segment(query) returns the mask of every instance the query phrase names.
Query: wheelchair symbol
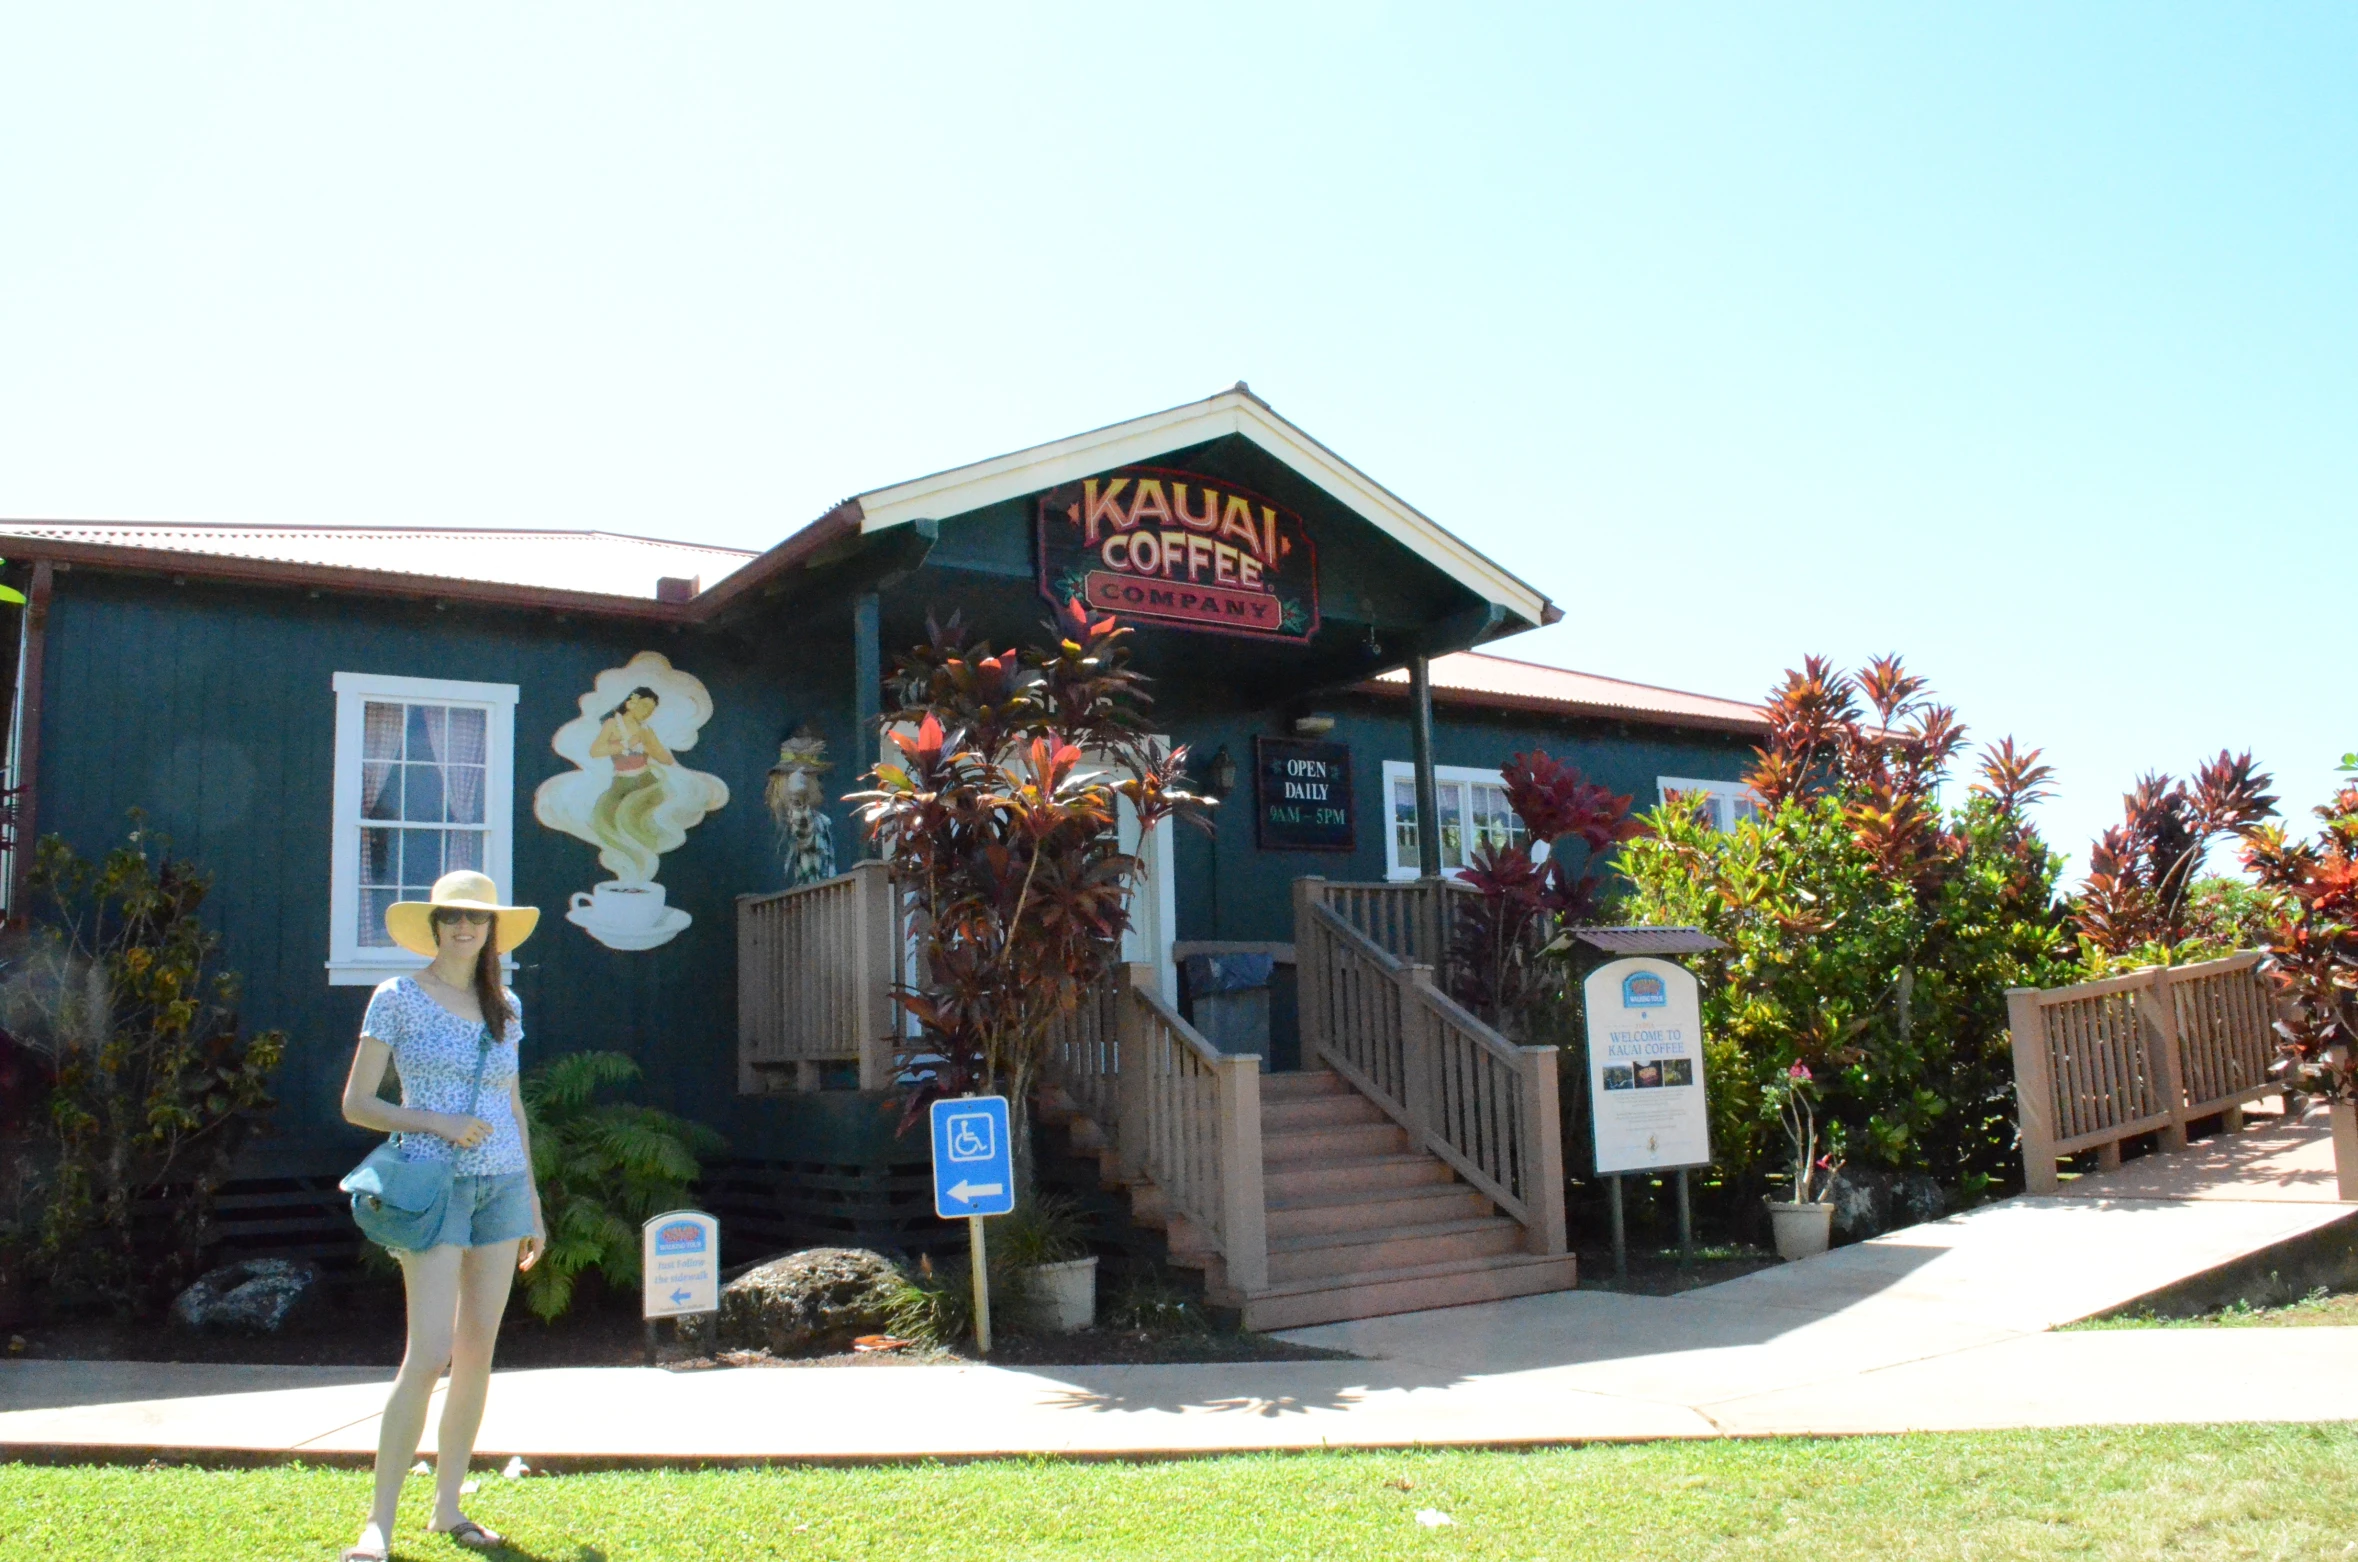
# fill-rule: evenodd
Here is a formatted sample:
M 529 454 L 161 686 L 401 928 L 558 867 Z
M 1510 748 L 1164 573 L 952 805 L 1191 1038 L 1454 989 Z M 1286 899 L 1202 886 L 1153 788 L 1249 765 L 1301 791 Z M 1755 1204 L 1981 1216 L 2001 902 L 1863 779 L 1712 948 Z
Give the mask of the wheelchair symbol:
M 951 1161 L 966 1162 L 989 1160 L 993 1156 L 991 1119 L 987 1114 L 957 1114 L 948 1119 L 948 1154 Z

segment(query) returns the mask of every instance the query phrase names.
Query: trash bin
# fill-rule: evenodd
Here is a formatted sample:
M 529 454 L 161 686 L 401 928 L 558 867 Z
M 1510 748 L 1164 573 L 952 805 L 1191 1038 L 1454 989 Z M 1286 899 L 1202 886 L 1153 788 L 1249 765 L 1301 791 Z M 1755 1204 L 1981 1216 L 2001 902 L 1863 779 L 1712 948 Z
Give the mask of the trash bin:
M 1277 961 L 1268 953 L 1192 954 L 1182 963 L 1191 1021 L 1204 1038 L 1224 1053 L 1253 1054 L 1269 1059 L 1272 975 Z

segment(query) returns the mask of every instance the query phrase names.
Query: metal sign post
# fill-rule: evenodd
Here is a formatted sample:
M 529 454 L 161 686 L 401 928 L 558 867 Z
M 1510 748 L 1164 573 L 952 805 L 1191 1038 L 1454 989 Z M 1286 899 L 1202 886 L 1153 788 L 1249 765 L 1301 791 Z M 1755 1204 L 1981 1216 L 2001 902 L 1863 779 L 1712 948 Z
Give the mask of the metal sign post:
M 936 1212 L 941 1219 L 967 1219 L 978 1350 L 985 1355 L 991 1349 L 985 1218 L 1011 1213 L 1015 1201 L 1007 1099 L 994 1096 L 935 1100 L 930 1113 Z
M 1616 1285 L 1628 1280 L 1624 1173 L 1675 1173 L 1681 1268 L 1692 1268 L 1694 1252 L 1688 1169 L 1710 1164 L 1698 983 L 1691 973 L 1660 956 L 1725 948 L 1719 940 L 1690 928 L 1575 929 L 1577 941 L 1618 958 L 1592 969 L 1583 981 L 1595 1171 L 1607 1181 Z

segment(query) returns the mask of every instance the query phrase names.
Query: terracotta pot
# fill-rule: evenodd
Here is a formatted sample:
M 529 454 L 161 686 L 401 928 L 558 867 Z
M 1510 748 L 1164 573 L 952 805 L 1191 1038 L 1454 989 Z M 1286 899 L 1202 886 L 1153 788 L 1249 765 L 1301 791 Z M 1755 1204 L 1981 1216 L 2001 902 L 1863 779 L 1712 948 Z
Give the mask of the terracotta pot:
M 1049 1326 L 1059 1332 L 1072 1332 L 1093 1326 L 1095 1314 L 1095 1284 L 1098 1259 L 1093 1255 L 1079 1259 L 1030 1267 L 1026 1273 L 1047 1313 Z
M 2342 1102 L 2330 1106 L 2330 1120 L 2335 1159 L 2339 1199 L 2345 1202 L 2358 1202 L 2358 1103 Z
M 1823 1254 L 1828 1249 L 1834 1206 L 1831 1202 L 1795 1203 L 1770 1200 L 1766 1202 L 1771 1215 L 1775 1248 L 1780 1258 L 1790 1261 Z

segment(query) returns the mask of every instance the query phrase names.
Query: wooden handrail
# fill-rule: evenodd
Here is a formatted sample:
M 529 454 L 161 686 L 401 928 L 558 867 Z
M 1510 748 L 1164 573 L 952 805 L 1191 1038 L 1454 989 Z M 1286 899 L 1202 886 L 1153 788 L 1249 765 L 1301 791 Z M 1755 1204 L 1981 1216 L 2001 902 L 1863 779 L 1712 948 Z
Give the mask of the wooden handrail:
M 1231 1286 L 1248 1294 L 1266 1288 L 1268 1275 L 1259 1093 L 1260 1057 L 1221 1053 L 1156 993 L 1152 966 L 1132 966 L 1056 1027 L 1050 1063 L 1057 1083 L 1111 1140 L 1122 1180 L 1153 1186 L 1167 1210 L 1186 1219 L 1218 1251 Z
M 1313 876 L 1296 882 L 1308 886 L 1311 898 L 1330 907 L 1360 932 L 1397 959 L 1439 967 L 1445 962 L 1449 940 L 1449 901 L 1453 895 L 1474 893 L 1469 885 L 1452 878 L 1360 882 L 1332 881 Z
M 2119 1165 L 2121 1141 L 2151 1131 L 2160 1135 L 2164 1148 L 2183 1148 L 2191 1120 L 2221 1113 L 2237 1126 L 2244 1103 L 2283 1088 L 2267 1076 L 2277 1051 L 2273 1027 L 2277 1004 L 2254 951 L 2184 966 L 2151 968 L 2056 989 L 2010 988 L 2008 1000 L 2020 1135 L 2029 1193 L 2059 1191 L 2058 1159 L 2092 1148 L 2104 1168 Z
M 884 1089 L 893 1078 L 893 990 L 901 957 L 895 899 L 886 863 L 865 860 L 841 876 L 771 894 L 738 896 L 739 1089 L 754 1094 L 775 1083 L 814 1089 L 820 1063 L 856 1061 L 860 1089 Z
M 1560 1115 L 1557 1107 L 1555 1047 L 1514 1045 L 1437 988 L 1429 965 L 1400 959 L 1311 891 L 1299 892 L 1297 933 L 1304 1049 L 1332 1067 L 1409 1132 L 1413 1144 L 1439 1157 L 1525 1227 L 1530 1251 L 1552 1255 L 1566 1251 Z

